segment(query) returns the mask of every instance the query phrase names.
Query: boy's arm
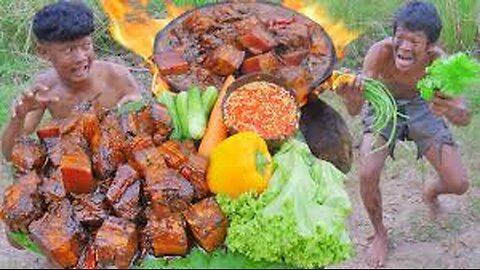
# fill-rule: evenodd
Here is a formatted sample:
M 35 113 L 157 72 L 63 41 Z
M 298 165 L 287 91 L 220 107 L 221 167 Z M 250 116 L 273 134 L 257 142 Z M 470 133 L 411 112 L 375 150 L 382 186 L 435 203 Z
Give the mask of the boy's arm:
M 122 78 L 123 78 L 122 82 L 121 86 L 122 85 L 120 89 L 123 89 L 123 95 L 119 101 L 117 106 L 121 106 L 121 105 L 130 101 L 136 101 L 141 99 L 141 92 L 139 84 L 137 82 L 133 76 L 127 68 L 123 66 L 117 66 L 117 74 Z
M 353 116 L 358 115 L 363 107 L 364 101 L 363 93 L 364 89 L 364 85 L 362 79 L 363 75 L 364 76 L 372 78 L 377 78 L 377 67 L 379 66 L 383 49 L 378 42 L 370 48 L 365 57 L 364 61 L 361 75 L 357 75 L 355 80 L 352 84 L 344 83 L 340 86 L 336 93 L 343 97 L 343 100 L 349 114 Z
M 11 154 L 17 138 L 23 135 L 33 133 L 40 122 L 43 116 L 45 109 L 41 109 L 34 111 L 30 112 L 25 116 L 12 116 L 9 122 L 7 123 L 1 138 L 2 146 L 2 152 L 6 160 L 10 162 Z
M 49 98 L 41 97 L 42 93 L 46 92 L 50 89 L 42 83 L 41 79 L 37 78 L 36 82 L 28 89 L 24 91 L 12 105 L 11 112 L 11 116 L 10 120 L 7 124 L 2 135 L 2 153 L 7 160 L 10 160 L 13 147 L 17 138 L 25 134 L 33 133 L 41 120 L 47 105 L 50 102 L 56 100 L 56 98 Z
M 383 44 L 379 42 L 379 43 L 374 44 L 369 50 L 366 55 L 363 64 L 362 71 L 362 75 L 373 79 L 378 79 L 379 73 L 379 67 L 383 65 L 383 63 L 385 60 L 384 54 L 386 49 Z

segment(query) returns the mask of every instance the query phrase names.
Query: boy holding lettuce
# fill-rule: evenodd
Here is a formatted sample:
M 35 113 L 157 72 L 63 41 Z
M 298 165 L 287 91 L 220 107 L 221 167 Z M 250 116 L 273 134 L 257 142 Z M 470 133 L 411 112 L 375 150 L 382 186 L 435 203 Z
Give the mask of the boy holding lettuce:
M 429 206 L 434 214 L 439 210 L 438 196 L 442 194 L 464 194 L 469 186 L 465 170 L 458 149 L 446 124 L 445 119 L 455 125 L 461 126 L 468 125 L 471 115 L 463 98 L 449 97 L 437 91 L 430 104 L 422 100 L 416 86 L 417 82 L 426 75 L 426 68 L 436 59 L 446 55 L 436 44 L 443 26 L 434 5 L 419 1 L 410 1 L 396 12 L 393 23 L 393 36 L 378 42 L 371 47 L 365 56 L 362 72 L 352 84 L 344 83 L 337 91 L 343 98 L 346 108 L 351 115 L 359 114 L 364 104 L 362 76 L 373 78 L 383 82 L 395 97 L 400 113 L 405 114 L 407 118 L 399 117 L 396 137 L 401 140 L 412 140 L 416 143 L 419 157 L 424 156 L 435 169 L 439 177 L 438 181 L 424 184 L 423 195 L 424 200 Z M 360 150 L 360 191 L 363 202 L 375 231 L 374 239 L 367 253 L 366 261 L 371 267 L 383 266 L 387 253 L 387 232 L 383 222 L 382 198 L 379 187 L 380 176 L 389 153 L 393 156 L 394 142 L 390 147 L 376 152 L 372 151 L 377 145 L 384 145 L 392 128 L 388 126 L 378 137 L 372 133 L 372 109 L 365 105 L 363 121 L 365 130 Z

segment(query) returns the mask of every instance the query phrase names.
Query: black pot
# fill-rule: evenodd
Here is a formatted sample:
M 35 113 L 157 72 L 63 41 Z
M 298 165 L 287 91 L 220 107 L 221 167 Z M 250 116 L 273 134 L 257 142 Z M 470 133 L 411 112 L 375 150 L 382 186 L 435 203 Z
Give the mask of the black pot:
M 264 9 L 272 13 L 282 15 L 292 15 L 301 17 L 311 22 L 318 27 L 319 32 L 321 36 L 320 37 L 325 43 L 328 49 L 327 55 L 324 59 L 328 62 L 324 69 L 321 70 L 324 72 L 313 72 L 313 81 L 306 91 L 310 92 L 318 88 L 325 80 L 331 76 L 336 62 L 336 53 L 335 48 L 331 39 L 327 32 L 323 28 L 323 27 L 304 15 L 296 11 L 290 9 L 280 4 L 262 0 L 251 0 L 241 1 L 235 0 L 237 1 L 224 1 L 216 3 L 207 4 L 188 11 L 174 19 L 161 30 L 157 34 L 154 43 L 154 53 L 156 54 L 168 48 L 171 36 L 171 31 L 182 24 L 190 15 L 197 11 L 207 12 L 211 9 L 224 5 L 232 4 L 246 6 L 251 5 L 255 5 L 255 10 Z M 238 71 L 235 76 L 243 76 Z M 171 89 L 176 92 L 181 91 L 178 89 Z M 224 76 L 223 81 L 227 78 Z

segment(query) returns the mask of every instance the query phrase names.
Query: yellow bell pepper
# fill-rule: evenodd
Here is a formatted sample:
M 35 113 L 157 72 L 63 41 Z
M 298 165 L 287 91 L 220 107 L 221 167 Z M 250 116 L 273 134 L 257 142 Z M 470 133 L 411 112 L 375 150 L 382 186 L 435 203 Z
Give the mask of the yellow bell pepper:
M 207 173 L 207 182 L 211 191 L 218 194 L 226 194 L 233 198 L 235 198 L 241 194 L 249 191 L 259 193 L 265 190 L 272 173 L 272 158 L 268 150 L 266 142 L 258 135 L 254 132 L 240 132 L 226 139 L 214 148 L 211 154 L 209 167 Z

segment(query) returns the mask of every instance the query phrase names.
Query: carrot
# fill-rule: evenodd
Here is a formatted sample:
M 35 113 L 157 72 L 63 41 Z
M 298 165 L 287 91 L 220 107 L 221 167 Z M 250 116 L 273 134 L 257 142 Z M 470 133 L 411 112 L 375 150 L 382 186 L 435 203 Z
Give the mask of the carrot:
M 226 79 L 222 88 L 220 91 L 218 98 L 211 112 L 206 131 L 200 144 L 198 153 L 208 158 L 213 148 L 227 137 L 228 131 L 223 119 L 222 106 L 222 102 L 227 90 L 230 85 L 235 79 L 231 74 Z

